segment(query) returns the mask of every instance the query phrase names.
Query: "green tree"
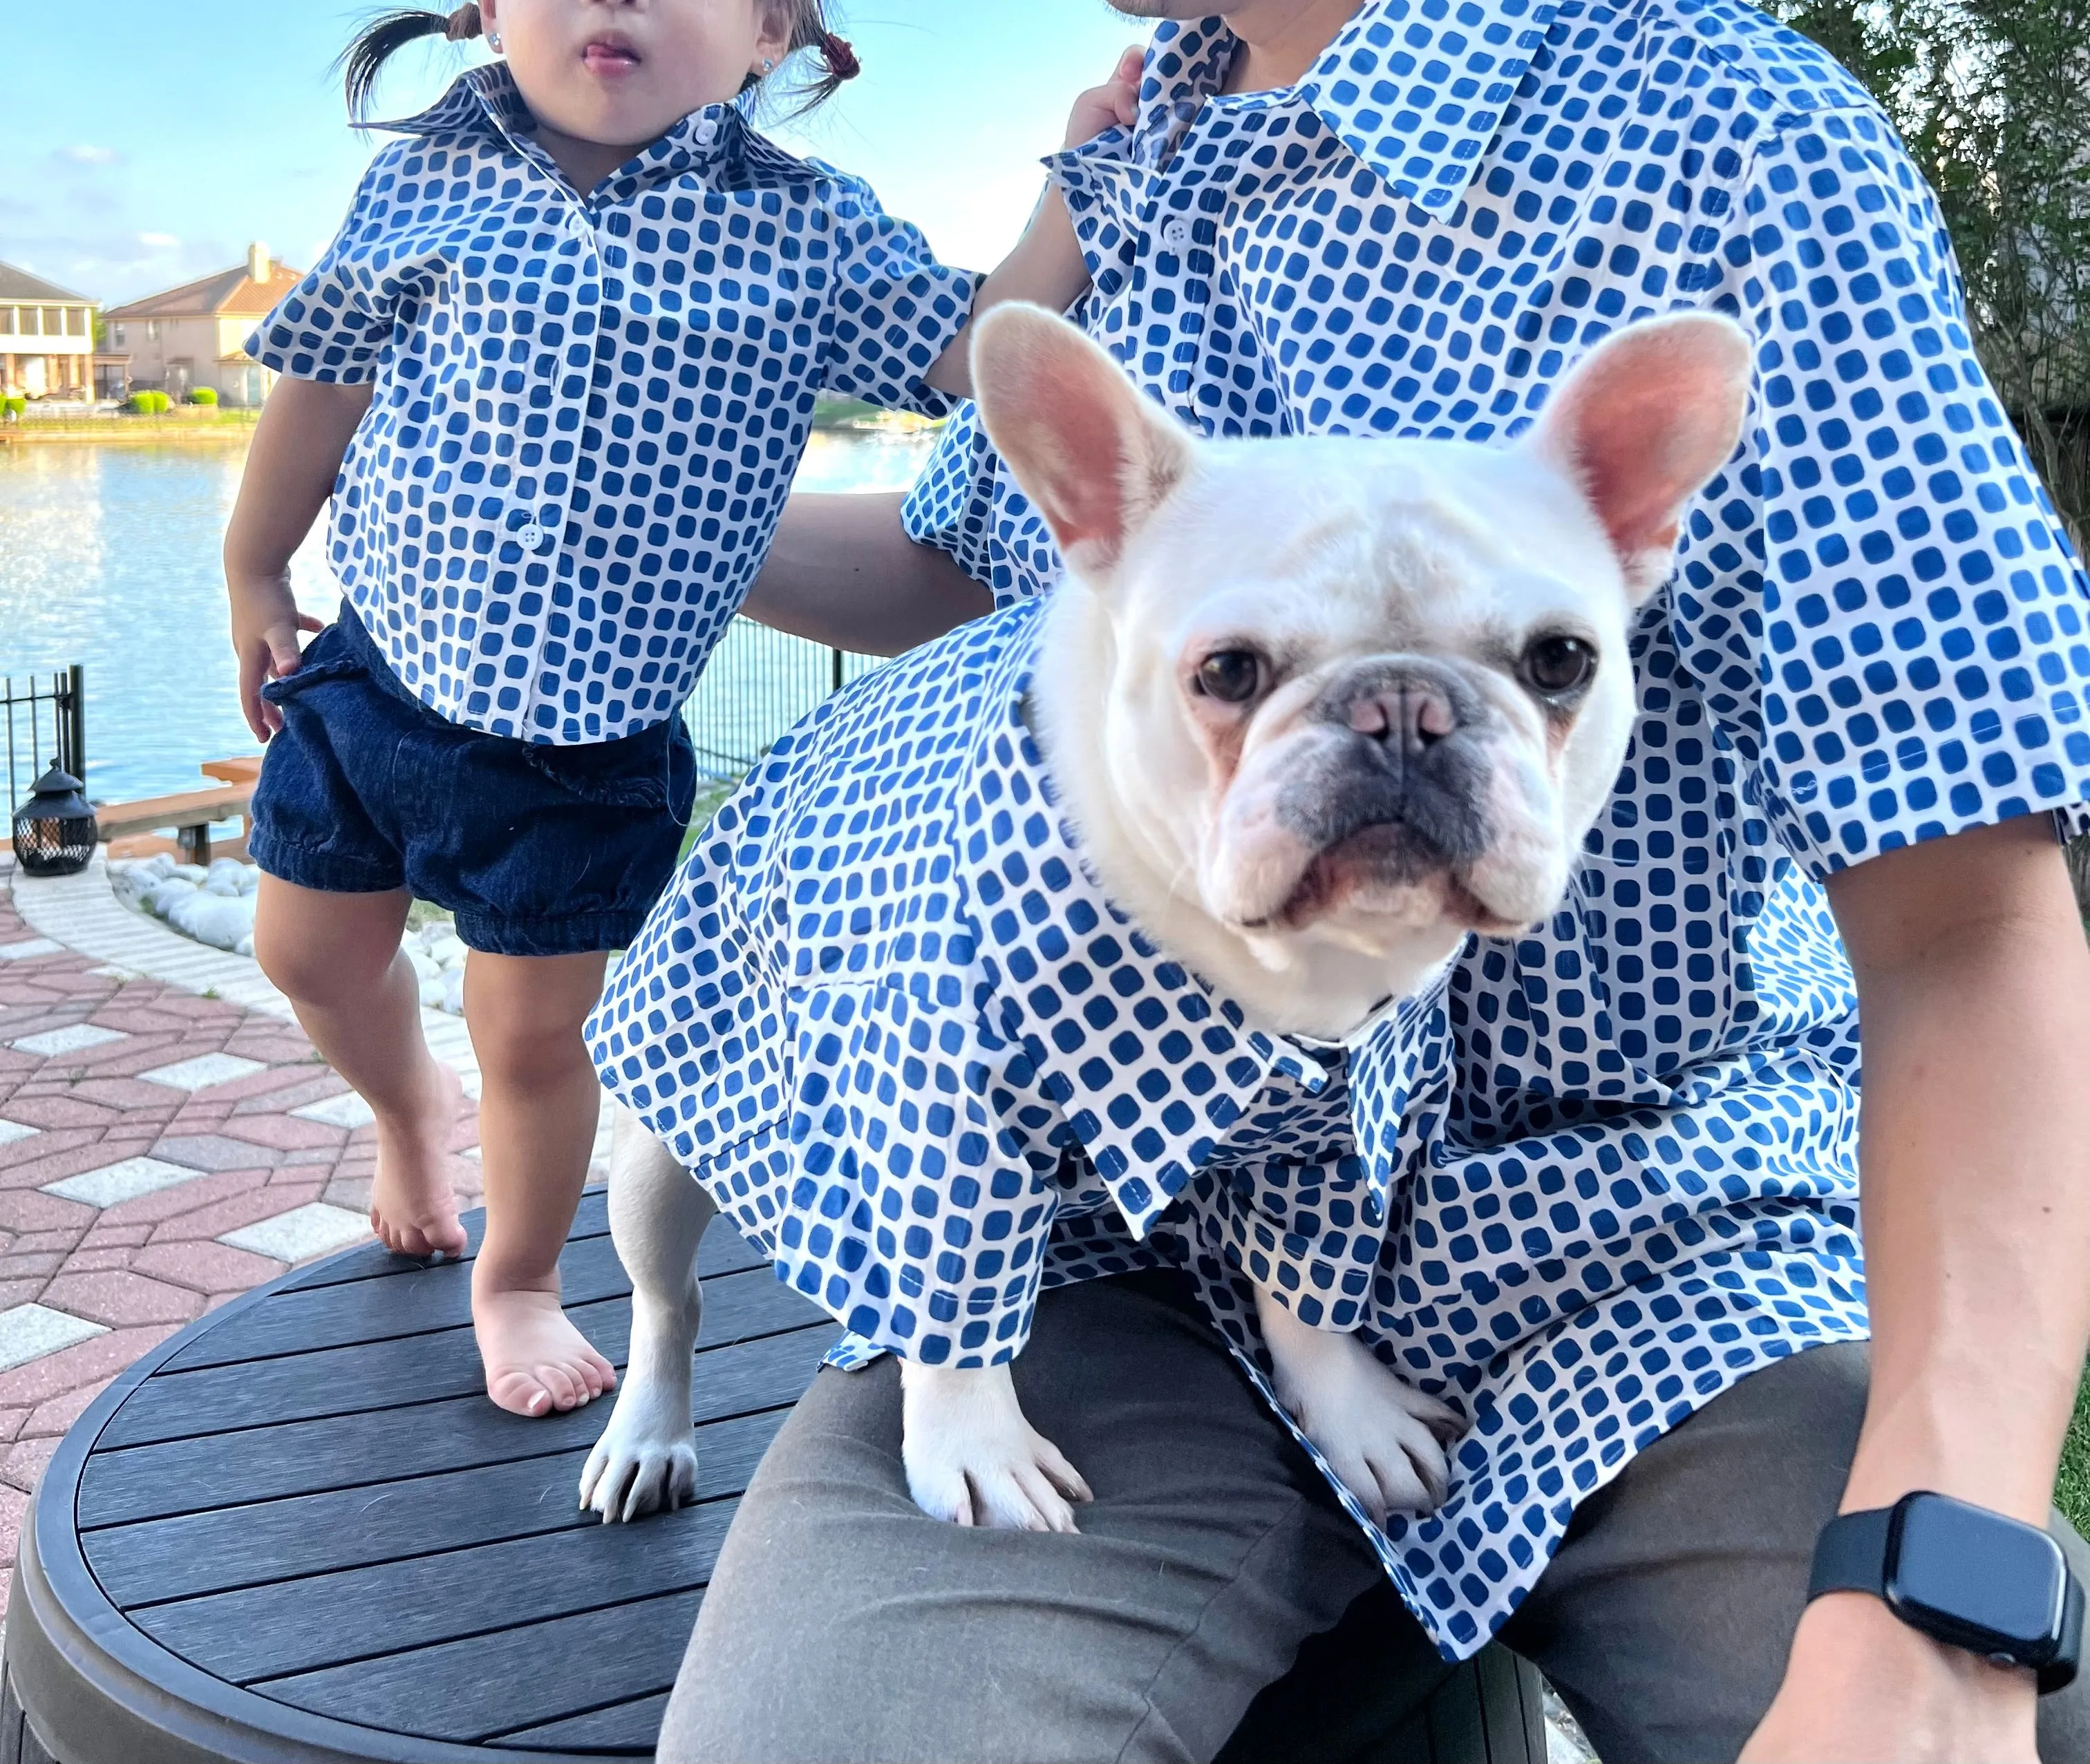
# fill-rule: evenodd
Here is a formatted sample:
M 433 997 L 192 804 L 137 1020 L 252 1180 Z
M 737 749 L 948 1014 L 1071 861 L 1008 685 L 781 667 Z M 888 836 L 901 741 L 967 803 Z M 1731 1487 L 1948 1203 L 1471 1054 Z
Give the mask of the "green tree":
M 1969 319 L 1976 348 L 2079 552 L 2090 518 L 2090 0 L 1769 0 L 1769 10 L 1834 53 L 1878 98 L 1933 190 L 1966 281 Z

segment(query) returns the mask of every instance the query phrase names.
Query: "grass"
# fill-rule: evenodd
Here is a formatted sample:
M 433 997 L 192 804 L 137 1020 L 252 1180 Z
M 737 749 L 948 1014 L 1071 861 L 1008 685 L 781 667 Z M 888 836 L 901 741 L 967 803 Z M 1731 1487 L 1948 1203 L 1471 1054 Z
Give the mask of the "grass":
M 2090 1379 L 2079 1392 L 2075 1410 L 2065 1440 L 2055 1488 L 2054 1502 L 2080 1533 L 2090 1534 Z

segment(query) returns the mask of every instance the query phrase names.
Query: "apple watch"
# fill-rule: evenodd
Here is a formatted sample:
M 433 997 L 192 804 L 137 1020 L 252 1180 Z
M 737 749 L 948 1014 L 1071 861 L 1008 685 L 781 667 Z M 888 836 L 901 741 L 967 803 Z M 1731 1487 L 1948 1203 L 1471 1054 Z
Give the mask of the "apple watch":
M 1878 1597 L 1905 1623 L 1935 1640 L 2036 1672 L 2041 1695 L 2065 1688 L 2076 1677 L 2084 1612 L 2084 1594 L 2055 1541 L 2039 1527 L 1933 1492 L 1916 1491 L 1890 1508 L 1842 1515 L 1824 1528 L 1817 1543 L 1808 1599 L 1833 1592 L 1859 1591 Z

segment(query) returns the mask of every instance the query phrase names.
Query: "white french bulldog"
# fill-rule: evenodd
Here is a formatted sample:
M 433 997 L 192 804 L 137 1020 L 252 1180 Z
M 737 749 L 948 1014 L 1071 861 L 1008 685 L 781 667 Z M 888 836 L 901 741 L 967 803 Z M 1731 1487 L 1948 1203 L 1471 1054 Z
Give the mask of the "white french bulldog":
M 1744 333 L 1723 316 L 1688 312 L 1635 324 L 1598 344 L 1554 389 L 1537 424 L 1515 445 L 1330 437 L 1203 443 L 1137 395 L 1107 354 L 1069 324 L 1034 308 L 1004 306 L 979 324 L 973 377 L 987 431 L 1062 548 L 1070 579 L 1050 600 L 1032 689 L 1038 740 L 1098 882 L 1154 941 L 1270 1031 L 1340 1040 L 1433 976 L 1471 933 L 1515 934 L 1562 900 L 1579 846 L 1615 786 L 1636 712 L 1628 624 L 1668 573 L 1682 511 L 1736 446 L 1748 400 L 1752 355 Z M 694 1261 L 713 1202 L 634 1116 L 620 1110 L 609 1199 L 613 1238 L 635 1288 L 630 1369 L 579 1485 L 582 1506 L 625 1519 L 694 1495 L 690 1363 L 701 1307 Z M 1279 1399 L 1374 1517 L 1432 1510 L 1447 1495 L 1455 1412 L 1405 1384 L 1354 1336 L 1310 1327 L 1260 1289 L 1257 1309 Z M 1023 1417 L 1007 1367 L 959 1371 L 906 1361 L 903 1366 L 905 1471 L 918 1505 L 956 1522 L 1071 1531 L 1085 1483 Z

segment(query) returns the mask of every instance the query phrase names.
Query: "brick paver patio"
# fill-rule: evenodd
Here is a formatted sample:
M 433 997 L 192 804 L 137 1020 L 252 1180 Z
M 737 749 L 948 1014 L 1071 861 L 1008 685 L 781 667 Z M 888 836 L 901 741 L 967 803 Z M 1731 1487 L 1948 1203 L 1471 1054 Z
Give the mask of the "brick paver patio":
M 0 1619 L 22 1515 L 37 1477 L 63 1433 L 110 1380 L 149 1347 L 210 1307 L 305 1260 L 363 1238 L 375 1151 L 366 1111 L 295 1026 L 279 1017 L 114 968 L 39 934 L 18 916 L 0 869 Z M 454 1143 L 460 1153 L 476 1144 L 476 1118 L 468 1103 Z M 460 1157 L 456 1167 L 459 1191 L 475 1195 L 477 1163 Z

